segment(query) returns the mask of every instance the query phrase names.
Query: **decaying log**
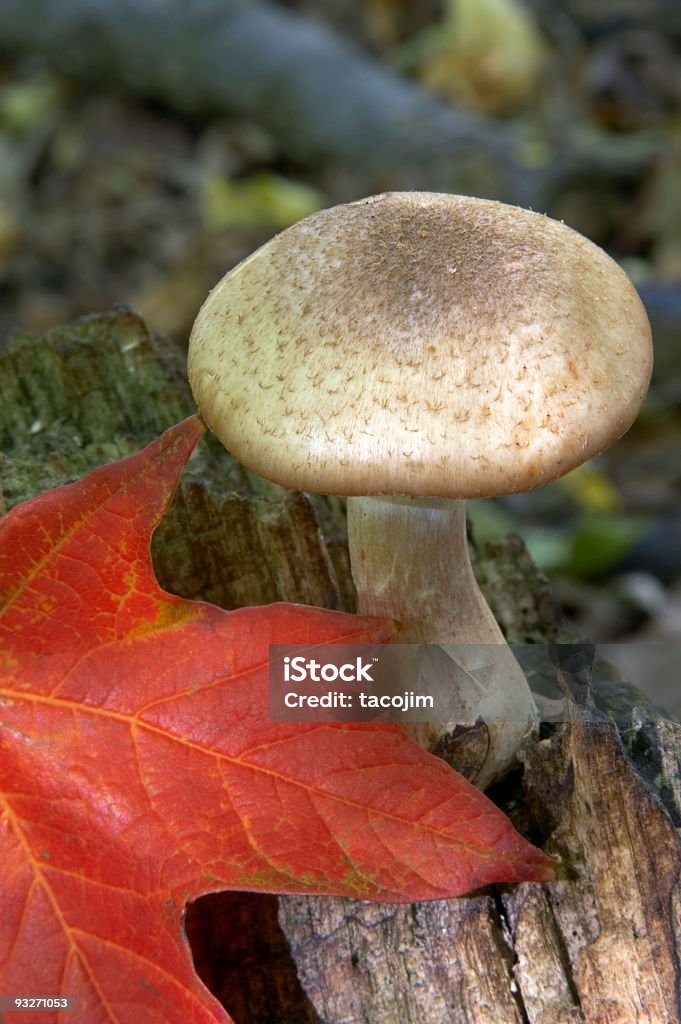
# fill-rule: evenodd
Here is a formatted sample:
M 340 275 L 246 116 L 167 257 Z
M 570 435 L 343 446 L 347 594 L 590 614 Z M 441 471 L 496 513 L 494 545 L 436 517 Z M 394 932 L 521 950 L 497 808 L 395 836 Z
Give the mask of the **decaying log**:
M 656 711 L 645 697 L 602 665 L 578 677 L 588 692 L 588 711 L 565 672 L 571 724 L 547 727 L 543 738 L 528 749 L 523 777 L 506 780 L 493 794 L 531 838 L 563 856 L 565 878 L 550 885 L 496 886 L 461 899 L 401 907 L 322 897 L 281 897 L 279 915 L 303 987 L 296 982 L 270 897 L 243 894 L 206 897 L 190 910 L 188 927 L 203 975 L 230 1009 L 229 993 L 242 982 L 249 998 L 230 1007 L 241 1024 L 278 1020 L 279 1024 L 654 1024 L 681 1020 L 679 956 L 681 919 L 679 824 L 681 820 L 680 726 Z M 0 358 L 0 482 L 7 506 L 132 451 L 193 410 L 185 382 L 182 354 L 148 333 L 136 316 L 122 312 L 88 319 L 49 333 L 42 339 L 18 339 Z M 154 539 L 155 561 L 163 585 L 186 596 L 207 598 L 225 606 L 282 599 L 350 606 L 352 595 L 343 548 L 342 502 L 293 495 L 248 474 L 216 445 L 205 441 L 186 471 L 171 512 Z M 554 616 L 546 583 L 537 574 L 518 540 L 508 540 L 477 556 L 476 571 L 510 639 L 558 644 L 571 640 Z
M 574 720 L 528 748 L 523 783 L 525 810 L 550 850 L 560 853 L 569 877 L 547 886 L 495 887 L 493 893 L 414 908 L 388 908 L 331 899 L 291 897 L 281 900 L 280 916 L 305 988 L 323 1020 L 337 1024 L 386 1024 L 393 1021 L 460 1024 L 529 1022 L 533 1024 L 617 1024 L 675 1022 L 681 1018 L 678 924 L 681 919 L 681 845 L 679 839 L 681 727 L 654 709 L 644 695 L 617 679 L 605 663 L 595 665 L 588 721 L 583 721 L 584 699 L 569 704 Z M 544 604 L 519 591 L 517 574 L 513 583 L 519 607 L 530 610 L 530 622 L 516 621 L 512 629 L 536 637 L 536 611 Z

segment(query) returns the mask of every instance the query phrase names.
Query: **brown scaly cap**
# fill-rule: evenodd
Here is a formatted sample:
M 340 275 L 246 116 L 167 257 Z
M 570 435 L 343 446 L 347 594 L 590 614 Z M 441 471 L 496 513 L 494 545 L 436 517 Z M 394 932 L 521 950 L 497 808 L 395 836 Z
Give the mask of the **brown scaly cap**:
M 201 414 L 226 447 L 249 468 L 279 484 L 316 492 L 346 494 L 405 494 L 463 498 L 524 491 L 552 480 L 604 449 L 629 428 L 645 396 L 652 366 L 650 329 L 643 306 L 624 272 L 599 248 L 563 224 L 517 207 L 468 197 L 413 192 L 384 194 L 316 213 L 278 235 L 224 277 L 202 307 L 192 333 L 189 354 L 190 383 Z

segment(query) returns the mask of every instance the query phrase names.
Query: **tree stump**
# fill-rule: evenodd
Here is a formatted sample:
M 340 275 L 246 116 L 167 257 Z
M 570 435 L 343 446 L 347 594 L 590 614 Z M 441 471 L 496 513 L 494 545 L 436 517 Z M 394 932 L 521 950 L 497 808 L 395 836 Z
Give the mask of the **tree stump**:
M 679 824 L 681 820 L 681 728 L 601 662 L 579 679 L 587 687 L 588 716 L 573 687 L 566 696 L 572 722 L 543 728 L 542 738 L 527 749 L 524 768 L 491 793 L 533 840 L 562 855 L 567 877 L 548 885 L 495 886 L 459 899 L 399 907 L 330 897 L 281 896 L 277 921 L 275 897 L 228 893 L 205 897 L 187 911 L 186 925 L 199 971 L 239 1024 L 516 1024 L 659 1024 L 681 1020 L 679 957 L 681 916 Z M 16 338 L 0 357 L 0 508 L 5 509 L 51 487 L 75 479 L 95 466 L 135 451 L 193 410 L 181 352 L 150 333 L 134 314 L 123 311 L 84 319 L 39 338 Z M 161 585 L 188 598 L 201 598 L 226 607 L 285 600 L 352 609 L 354 600 L 345 542 L 343 500 L 298 495 L 254 477 L 209 438 L 189 463 L 170 512 L 153 539 L 154 560 Z M 575 641 L 556 620 L 547 586 L 516 538 L 477 553 L 475 567 L 487 598 L 510 641 L 561 644 Z

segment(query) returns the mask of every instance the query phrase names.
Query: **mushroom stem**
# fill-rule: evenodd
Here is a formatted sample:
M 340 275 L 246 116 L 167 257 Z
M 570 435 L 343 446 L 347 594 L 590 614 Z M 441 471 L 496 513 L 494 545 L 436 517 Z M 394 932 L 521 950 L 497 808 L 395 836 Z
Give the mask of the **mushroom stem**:
M 426 729 L 409 729 L 430 749 L 457 725 L 473 724 L 482 719 L 488 730 L 487 752 L 473 781 L 483 789 L 510 768 L 520 747 L 538 724 L 538 714 L 529 686 L 478 586 L 470 562 L 466 533 L 465 501 L 400 497 L 349 497 L 348 502 L 348 529 L 352 569 L 360 613 L 393 617 L 401 623 L 400 642 L 439 644 L 458 666 L 454 675 L 461 686 L 452 703 L 457 715 L 447 723 L 429 723 Z

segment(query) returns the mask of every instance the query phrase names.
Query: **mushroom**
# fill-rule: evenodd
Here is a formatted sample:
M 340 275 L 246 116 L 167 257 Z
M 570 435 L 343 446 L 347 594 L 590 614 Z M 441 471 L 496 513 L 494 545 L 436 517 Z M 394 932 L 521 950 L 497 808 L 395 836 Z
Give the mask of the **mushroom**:
M 454 703 L 456 720 L 485 721 L 489 737 L 487 753 L 474 781 L 483 788 L 506 769 L 538 719 L 530 689 L 475 581 L 467 549 L 465 499 L 529 490 L 554 479 L 606 448 L 630 426 L 645 396 L 652 364 L 650 329 L 643 306 L 623 270 L 598 247 L 563 224 L 517 207 L 469 197 L 413 192 L 380 195 L 315 213 L 272 239 L 225 276 L 205 301 L 192 331 L 189 352 L 190 383 L 205 423 L 240 461 L 267 479 L 301 490 L 348 496 L 349 543 L 360 612 L 392 616 L 401 622 L 401 642 L 441 644 L 463 666 L 466 685 Z

